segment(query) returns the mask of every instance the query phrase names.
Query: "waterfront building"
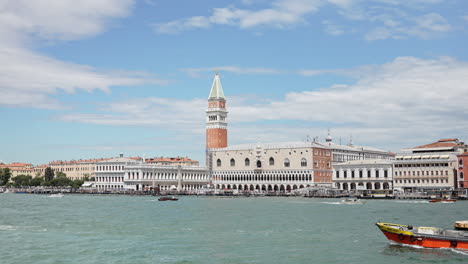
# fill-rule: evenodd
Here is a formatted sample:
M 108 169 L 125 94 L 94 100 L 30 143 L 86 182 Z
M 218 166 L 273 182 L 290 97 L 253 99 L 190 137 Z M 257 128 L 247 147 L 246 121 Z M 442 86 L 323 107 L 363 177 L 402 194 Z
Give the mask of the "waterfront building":
M 45 174 L 45 169 L 50 166 L 46 164 L 42 164 L 44 165 L 38 165 L 33 167 L 33 172 L 34 176 L 32 177 L 43 177 Z
M 466 150 L 468 146 L 461 142 L 457 138 L 451 139 L 442 139 L 436 142 L 408 149 L 403 149 L 404 153 L 397 154 L 394 164 L 394 188 L 401 191 L 414 191 L 437 190 L 451 190 L 457 187 L 456 180 L 458 168 L 458 161 L 457 156 Z
M 244 190 L 261 192 L 274 191 L 289 192 L 293 190 L 310 186 L 323 185 L 330 186 L 332 175 L 332 153 L 330 147 L 314 142 L 291 142 L 264 144 L 247 144 L 228 147 L 228 141 L 226 101 L 218 72 L 216 72 L 208 99 L 208 109 L 206 113 L 206 163 L 212 183 L 216 189 Z
M 124 189 L 139 191 L 150 190 L 170 191 L 168 190 L 187 191 L 194 191 L 199 189 L 206 188 L 210 180 L 206 169 L 202 167 L 188 166 L 168 166 L 154 165 L 143 163 L 138 163 L 125 166 L 124 179 Z
M 121 157 L 98 161 L 95 166 L 95 177 L 94 186 L 98 191 L 119 190 L 124 190 L 124 182 L 125 168 L 130 165 L 134 165 L 141 162 L 141 158 L 131 158 L 123 157 L 123 154 L 120 154 Z
M 195 160 L 193 160 L 187 157 L 158 157 L 154 158 L 146 158 L 145 163 L 153 165 L 174 166 L 199 166 L 199 162 Z
M 212 161 L 212 182 L 216 189 L 229 189 L 243 191 L 272 192 L 289 192 L 299 189 L 312 186 L 320 186 L 331 187 L 332 167 L 331 149 L 316 142 L 286 142 L 284 143 L 258 144 L 252 144 L 238 145 L 217 149 L 211 149 Z
M 54 172 L 62 172 L 66 174 L 67 178 L 74 180 L 77 179 L 83 179 L 86 177 L 90 178 L 95 177 L 95 167 L 98 162 L 107 160 L 110 158 L 102 158 L 100 159 L 74 160 L 68 161 L 53 161 L 49 163 L 49 167 L 51 167 Z
M 206 169 L 195 166 L 167 165 L 144 163 L 142 158 L 134 157 L 127 158 L 120 154 L 120 157 L 101 161 L 96 163 L 95 181 L 92 188 L 101 191 L 121 191 L 128 190 L 141 191 L 154 189 L 158 189 L 164 191 L 174 189 L 182 191 L 191 191 L 205 187 L 209 182 L 208 176 Z M 176 165 L 178 160 L 183 164 L 193 164 L 193 160 L 186 158 L 174 159 L 176 158 L 163 158 L 159 160 L 173 160 Z M 156 159 L 145 159 L 154 161 Z
M 339 163 L 333 165 L 333 179 L 334 187 L 340 190 L 349 191 L 359 194 L 371 194 L 376 190 L 386 190 L 393 191 L 393 161 L 388 159 L 369 159 L 367 160 L 356 160 Z
M 468 175 L 468 152 L 463 152 L 465 153 L 460 154 L 457 156 L 458 160 L 458 165 L 457 184 L 457 188 L 464 189 L 468 189 L 468 179 L 466 178 Z
M 396 154 L 389 151 L 382 150 L 374 147 L 354 145 L 351 138 L 347 145 L 338 144 L 334 142 L 332 137 L 329 131 L 324 144 L 332 149 L 333 157 L 333 164 L 337 164 L 343 162 L 358 160 L 370 160 L 368 159 L 376 160 L 380 159 L 393 160 Z
M 0 165 L 0 168 L 9 168 L 11 173 L 11 177 L 15 177 L 19 175 L 25 175 L 34 177 L 35 176 L 33 168 L 33 165 L 29 163 L 25 163 L 15 162 L 13 163 Z

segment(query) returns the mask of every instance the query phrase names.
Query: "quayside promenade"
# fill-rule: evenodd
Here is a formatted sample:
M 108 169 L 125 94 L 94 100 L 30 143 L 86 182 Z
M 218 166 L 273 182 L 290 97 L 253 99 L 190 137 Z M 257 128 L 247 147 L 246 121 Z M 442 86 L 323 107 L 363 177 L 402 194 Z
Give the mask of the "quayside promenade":
M 339 190 L 319 188 L 320 189 L 306 188 L 293 192 L 260 192 L 242 191 L 234 192 L 230 190 L 204 189 L 187 191 L 168 190 L 170 191 L 145 190 L 141 191 L 131 190 L 102 190 L 94 189 L 90 190 L 82 189 L 77 189 L 66 187 L 35 187 L 13 188 L 4 188 L 0 188 L 0 193 L 13 193 L 36 194 L 55 194 L 59 193 L 68 194 L 99 195 L 139 195 L 143 196 L 148 195 L 158 196 L 169 195 L 196 196 L 213 196 L 236 197 L 297 197 L 320 198 L 331 198 L 358 197 L 362 199 L 398 199 L 403 200 L 432 199 L 442 197 L 449 197 L 453 199 L 466 200 L 463 192 L 453 191 L 446 191 L 434 190 L 430 192 L 397 193 L 391 194 L 369 194 L 365 195 Z

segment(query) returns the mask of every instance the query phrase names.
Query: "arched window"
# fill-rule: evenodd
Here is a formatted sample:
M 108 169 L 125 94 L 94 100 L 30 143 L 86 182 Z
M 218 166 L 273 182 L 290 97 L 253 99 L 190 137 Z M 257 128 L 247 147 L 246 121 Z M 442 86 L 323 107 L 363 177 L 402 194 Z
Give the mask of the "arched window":
M 235 160 L 232 158 L 230 161 L 230 165 L 231 167 L 235 166 Z
M 301 161 L 301 167 L 306 167 L 307 165 L 307 160 L 304 158 L 302 158 Z
M 261 168 L 262 166 L 262 164 L 260 160 L 257 160 L 257 164 L 256 162 L 257 166 L 257 168 Z
M 246 167 L 250 166 L 250 161 L 247 157 L 245 160 L 245 165 Z
M 270 157 L 269 161 L 269 165 L 272 166 L 273 166 L 275 162 L 273 157 Z
M 221 161 L 219 158 L 217 161 L 217 167 L 221 167 Z
M 463 172 L 460 172 L 460 179 L 463 179 L 464 177 Z
M 290 163 L 289 159 L 286 158 L 284 161 L 284 167 L 290 167 Z

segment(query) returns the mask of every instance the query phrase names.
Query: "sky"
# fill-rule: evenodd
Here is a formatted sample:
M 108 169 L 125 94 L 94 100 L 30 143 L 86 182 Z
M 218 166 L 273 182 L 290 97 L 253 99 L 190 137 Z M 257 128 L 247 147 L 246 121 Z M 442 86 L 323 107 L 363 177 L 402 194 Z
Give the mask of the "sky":
M 229 144 L 305 141 L 308 137 L 324 141 L 329 128 L 334 142 L 346 144 L 352 139 L 354 144 L 374 147 L 394 152 L 446 138 L 468 139 L 468 1 L 462 0 L 213 0 L 0 0 L 0 162 L 28 162 L 37 165 L 56 160 L 67 160 L 124 156 L 187 156 L 204 164 L 205 138 L 205 114 L 208 94 L 217 68 L 227 100 Z

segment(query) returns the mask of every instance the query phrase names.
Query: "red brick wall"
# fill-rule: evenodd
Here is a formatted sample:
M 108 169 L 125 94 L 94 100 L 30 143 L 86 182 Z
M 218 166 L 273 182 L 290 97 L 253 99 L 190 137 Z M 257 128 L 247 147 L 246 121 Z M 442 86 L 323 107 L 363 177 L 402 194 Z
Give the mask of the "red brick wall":
M 332 179 L 332 152 L 330 149 L 314 148 L 313 149 L 313 162 L 312 167 L 314 170 L 314 182 L 321 183 L 331 183 Z
M 459 188 L 463 188 L 468 189 L 468 155 L 463 155 L 458 157 L 457 166 L 458 170 L 458 174 L 456 178 L 458 183 L 457 186 Z M 462 171 L 463 175 L 463 179 L 460 179 L 459 176 Z M 460 160 L 462 160 L 462 165 L 460 165 Z
M 227 147 L 227 129 L 213 128 L 211 128 L 206 130 L 206 148 L 222 148 Z

